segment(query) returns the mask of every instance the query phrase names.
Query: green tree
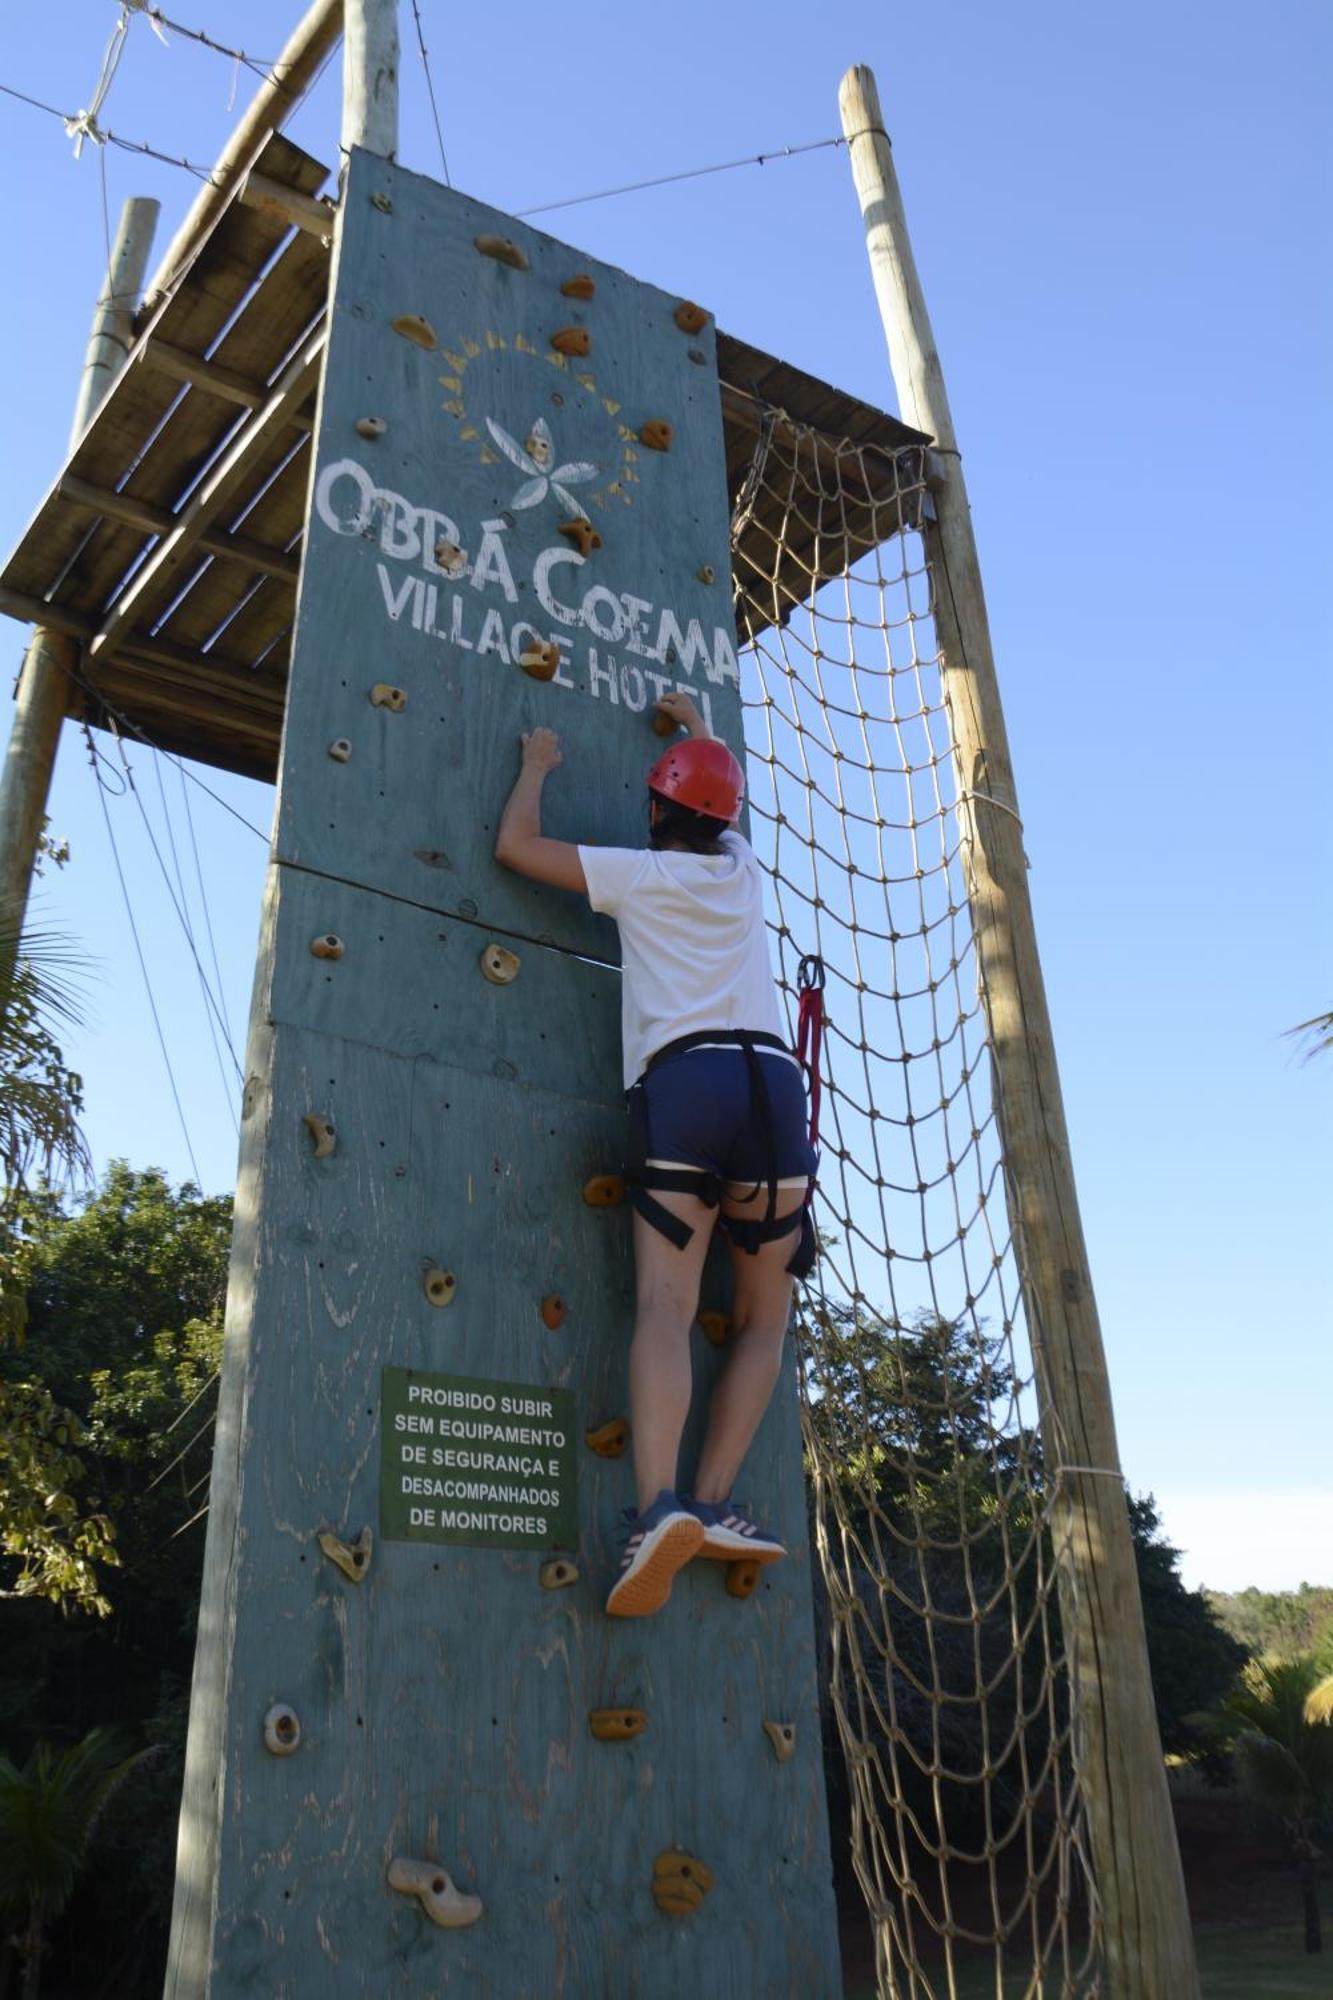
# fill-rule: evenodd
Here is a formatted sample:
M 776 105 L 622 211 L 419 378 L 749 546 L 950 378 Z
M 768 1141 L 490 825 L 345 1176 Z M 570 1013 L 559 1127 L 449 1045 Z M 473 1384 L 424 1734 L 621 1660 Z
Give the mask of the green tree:
M 0 1755 L 0 1909 L 19 1926 L 11 1938 L 23 1966 L 22 2000 L 37 2000 L 49 1925 L 62 1913 L 75 1887 L 96 1823 L 114 1791 L 150 1751 L 128 1752 L 124 1739 L 114 1730 L 94 1729 L 64 1751 L 43 1740 L 34 1746 L 22 1767 Z
M 1251 1662 L 1222 1706 L 1220 1730 L 1230 1740 L 1238 1779 L 1263 1806 L 1280 1819 L 1301 1887 L 1306 1952 L 1322 1951 L 1322 1932 L 1317 1890 L 1318 1848 L 1315 1837 L 1333 1809 L 1333 1684 L 1313 1657 Z
M 27 1224 L 32 1203 L 49 1200 L 52 1177 L 76 1185 L 86 1180 L 90 1162 L 78 1119 L 82 1108 L 82 1080 L 66 1066 L 51 1023 L 78 1020 L 77 1000 L 69 978 L 70 956 L 58 938 L 31 932 L 21 940 L 0 934 L 0 1323 L 0 1347 L 22 1350 L 28 1323 L 28 1288 L 35 1240 Z M 78 1418 L 53 1397 L 49 1387 L 25 1368 L 0 1378 L 0 1595 L 34 1595 L 101 1614 L 108 1609 L 97 1567 L 116 1561 L 113 1532 L 105 1512 L 83 1505 L 80 1492 L 85 1480 Z M 46 852 L 59 861 L 63 855 L 46 844 Z
M 99 1579 L 111 1612 L 104 1620 L 64 1616 L 36 1597 L 0 1602 L 0 1742 L 18 1760 L 42 1737 L 66 1741 L 92 1726 L 118 1722 L 163 1748 L 160 1756 L 113 1800 L 94 1837 L 95 1861 L 82 1875 L 67 1917 L 52 1931 L 48 1981 L 61 1991 L 125 2000 L 160 1993 L 170 1902 L 189 1678 L 193 1654 L 230 1226 L 230 1202 L 171 1185 L 161 1173 L 113 1163 L 95 1193 L 70 1201 L 37 1191 L 24 1210 L 30 1240 L 28 1340 L 23 1352 L 0 1353 L 0 1383 L 23 1370 L 78 1422 L 78 1451 L 89 1491 L 114 1530 L 120 1562 Z
M 1179 1573 L 1180 1551 L 1165 1538 L 1153 1496 L 1127 1497 L 1147 1642 L 1156 1712 L 1164 1751 L 1193 1757 L 1209 1748 L 1208 1736 L 1198 1726 L 1197 1717 L 1217 1705 L 1244 1665 L 1247 1649 L 1219 1621 L 1204 1591 L 1187 1589 Z

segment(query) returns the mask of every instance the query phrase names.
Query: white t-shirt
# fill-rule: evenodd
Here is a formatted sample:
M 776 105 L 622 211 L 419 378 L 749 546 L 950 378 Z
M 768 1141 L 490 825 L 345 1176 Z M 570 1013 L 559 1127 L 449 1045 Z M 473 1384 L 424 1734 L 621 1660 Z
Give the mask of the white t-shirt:
M 631 1088 L 654 1053 L 680 1036 L 712 1029 L 739 1028 L 784 1035 L 768 954 L 761 871 L 749 844 L 735 832 L 722 833 L 717 855 L 698 855 L 683 851 L 579 846 L 591 907 L 616 919 L 622 947 L 622 1030 L 625 1085 Z

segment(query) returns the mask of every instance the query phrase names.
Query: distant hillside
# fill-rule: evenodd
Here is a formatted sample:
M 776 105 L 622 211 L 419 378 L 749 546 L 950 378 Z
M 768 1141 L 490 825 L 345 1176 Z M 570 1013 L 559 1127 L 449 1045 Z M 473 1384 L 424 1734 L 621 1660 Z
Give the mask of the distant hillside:
M 1297 1592 L 1270 1593 L 1251 1588 L 1234 1595 L 1210 1591 L 1205 1593 L 1216 1618 L 1230 1634 L 1254 1653 L 1271 1654 L 1284 1658 L 1313 1653 L 1333 1667 L 1333 1587 L 1303 1584 Z

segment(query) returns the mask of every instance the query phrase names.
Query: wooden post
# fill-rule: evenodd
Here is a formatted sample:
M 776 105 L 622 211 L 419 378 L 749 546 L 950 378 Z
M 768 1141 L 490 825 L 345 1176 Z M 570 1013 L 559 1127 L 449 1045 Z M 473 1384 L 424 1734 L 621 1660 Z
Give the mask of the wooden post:
M 1108 1377 L 1080 1218 L 1027 882 L 1021 828 L 966 491 L 938 355 L 914 262 L 873 73 L 858 65 L 841 82 L 840 103 L 902 418 L 935 437 L 930 483 L 937 518 L 924 529 L 944 687 L 952 725 L 977 952 L 991 1038 L 1008 1189 L 1043 1411 L 1043 1434 L 1063 1583 L 1062 1608 L 1073 1665 L 1077 1763 L 1088 1816 L 1113 2000 L 1191 2000 L 1199 1991 L 1187 1907 L 1155 1714 L 1135 1562 L 1119 1465 Z
M 217 161 L 209 181 L 199 194 L 167 249 L 147 289 L 141 318 L 151 313 L 169 291 L 209 235 L 238 181 L 247 175 L 269 137 L 285 123 L 313 81 L 342 29 L 343 0 L 314 0 L 261 85 Z
M 24 919 L 72 671 L 78 664 L 79 644 L 71 634 L 39 626 L 30 643 L 20 671 L 13 724 L 0 779 L 0 972 L 7 973 L 14 959 Z M 153 199 L 132 198 L 125 203 L 114 248 L 94 314 L 71 437 L 71 450 L 125 364 L 134 309 L 142 283 L 160 204 Z
M 397 0 L 346 0 L 344 35 L 344 83 L 342 145 L 346 151 L 356 146 L 389 159 L 396 157 L 398 142 L 398 85 L 399 43 L 397 21 Z
M 132 197 L 124 204 L 101 295 L 94 314 L 69 444 L 71 453 L 126 362 L 133 337 L 133 323 L 161 205 L 154 198 Z

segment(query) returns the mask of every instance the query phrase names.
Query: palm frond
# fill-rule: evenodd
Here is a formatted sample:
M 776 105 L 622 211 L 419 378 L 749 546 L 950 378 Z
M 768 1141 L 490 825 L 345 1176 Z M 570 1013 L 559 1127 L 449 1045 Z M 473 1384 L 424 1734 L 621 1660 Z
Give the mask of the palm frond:
M 77 1743 L 62 1751 L 47 1741 L 38 1742 L 21 1770 L 8 1759 L 0 1759 L 0 1905 L 15 1911 L 38 1903 L 49 1918 L 58 1915 L 70 1897 L 96 1822 L 115 1790 L 152 1750 L 127 1751 L 127 1738 L 118 1730 L 96 1727 Z

